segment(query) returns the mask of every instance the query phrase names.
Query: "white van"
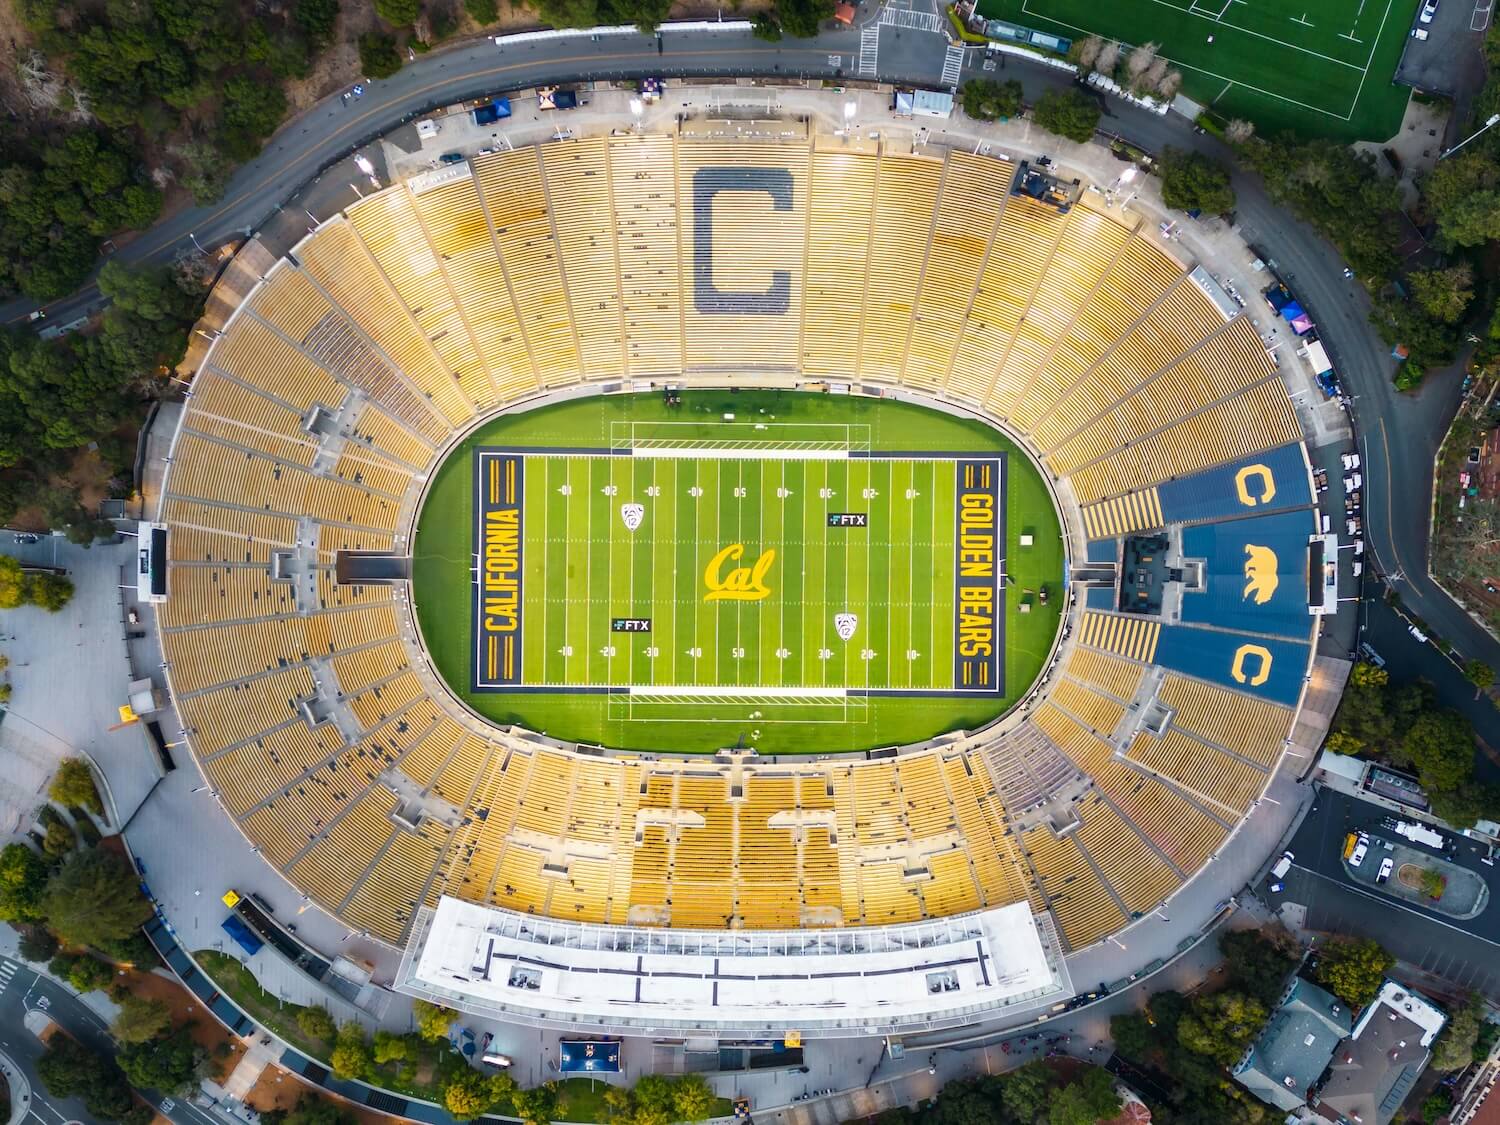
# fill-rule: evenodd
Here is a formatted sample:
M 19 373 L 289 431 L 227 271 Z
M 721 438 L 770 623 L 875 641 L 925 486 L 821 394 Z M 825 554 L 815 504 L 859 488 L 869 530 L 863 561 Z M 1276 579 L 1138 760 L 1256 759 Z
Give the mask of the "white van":
M 1271 871 L 1272 876 L 1278 880 L 1283 879 L 1289 870 L 1295 855 L 1290 851 L 1285 851 L 1273 867 Z

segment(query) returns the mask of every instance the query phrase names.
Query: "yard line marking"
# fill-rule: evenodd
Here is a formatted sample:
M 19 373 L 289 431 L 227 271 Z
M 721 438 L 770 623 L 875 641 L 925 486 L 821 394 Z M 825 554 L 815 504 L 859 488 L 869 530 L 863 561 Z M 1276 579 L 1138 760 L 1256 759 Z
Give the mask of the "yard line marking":
M 1294 18 L 1289 17 L 1289 22 L 1298 23 L 1308 27 L 1315 27 L 1316 25 L 1307 20 L 1305 12 L 1300 17 Z
M 1362 93 L 1363 86 L 1371 66 L 1393 4 L 1395 0 L 1388 0 L 1387 5 L 1379 26 L 1359 84 L 1358 84 L 1350 110 L 1351 117 Z

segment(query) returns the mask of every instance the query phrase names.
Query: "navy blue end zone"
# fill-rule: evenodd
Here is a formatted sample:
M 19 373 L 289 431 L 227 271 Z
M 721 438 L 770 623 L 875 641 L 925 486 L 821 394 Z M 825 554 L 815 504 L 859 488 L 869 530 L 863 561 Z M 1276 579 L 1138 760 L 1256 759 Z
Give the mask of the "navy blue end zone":
M 1005 463 L 1002 457 L 978 459 L 964 458 L 955 462 L 956 490 L 954 691 L 962 693 L 1000 693 L 1003 689 L 1004 665 L 1000 658 L 1003 647 L 1005 594 L 1002 586 L 1005 542 L 1004 481 Z
M 473 652 L 471 690 L 478 692 L 505 690 L 520 685 L 522 677 L 522 617 L 524 457 L 517 452 L 480 449 L 474 455 L 474 526 L 475 580 L 473 586 Z

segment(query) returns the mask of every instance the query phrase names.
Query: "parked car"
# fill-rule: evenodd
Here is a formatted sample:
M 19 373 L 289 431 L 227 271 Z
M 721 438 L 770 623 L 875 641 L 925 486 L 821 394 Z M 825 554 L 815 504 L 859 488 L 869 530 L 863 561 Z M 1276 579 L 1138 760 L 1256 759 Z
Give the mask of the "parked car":
M 1430 24 L 1433 20 L 1439 8 L 1439 0 L 1425 0 L 1419 16 L 1419 21 L 1423 24 Z
M 1375 882 L 1380 885 L 1388 880 L 1393 870 L 1393 858 L 1387 857 L 1382 860 Z
M 1368 840 L 1361 838 L 1350 857 L 1349 863 L 1352 868 L 1358 868 L 1362 863 L 1368 851 Z
M 439 159 L 442 164 L 449 165 L 460 163 L 464 161 L 465 157 L 460 152 L 449 152 L 441 155 Z

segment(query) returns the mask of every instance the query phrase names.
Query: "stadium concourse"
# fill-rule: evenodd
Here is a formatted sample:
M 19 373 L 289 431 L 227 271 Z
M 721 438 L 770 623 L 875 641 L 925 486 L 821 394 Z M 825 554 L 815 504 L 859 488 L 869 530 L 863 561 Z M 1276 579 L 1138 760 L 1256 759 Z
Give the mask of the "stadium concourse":
M 386 190 L 321 226 L 255 281 L 201 366 L 175 435 L 157 519 L 167 530 L 166 596 L 156 615 L 174 708 L 216 803 L 302 900 L 351 928 L 386 984 L 404 947 L 407 992 L 426 990 L 411 933 L 477 903 L 481 930 L 523 932 L 528 940 L 677 954 L 682 945 L 825 935 L 828 957 L 865 954 L 876 940 L 911 951 L 917 935 L 980 925 L 996 947 L 937 987 L 919 963 L 925 996 L 889 1025 L 911 1029 L 997 1017 L 1013 996 L 985 995 L 987 956 L 1025 947 L 998 924 L 1022 912 L 1042 954 L 1019 970 L 1052 978 L 1030 1000 L 1050 1002 L 1115 958 L 1119 930 L 1170 921 L 1163 900 L 1228 897 L 1272 847 L 1296 799 L 1290 782 L 1327 719 L 1342 669 L 1317 653 L 1322 572 L 1309 464 L 1286 384 L 1254 324 L 1203 265 L 1162 250 L 1154 217 L 1058 180 L 1022 180 L 1020 157 L 911 143 L 910 131 L 851 141 L 789 120 L 784 141 L 694 131 L 581 139 L 487 156 Z M 450 445 L 498 407 L 670 382 L 691 389 L 740 382 L 902 395 L 994 420 L 1033 453 L 1056 486 L 1077 598 L 1056 661 L 1033 697 L 999 723 L 894 754 L 768 760 L 591 753 L 481 721 L 458 705 L 426 665 L 400 584 L 338 582 L 355 550 L 403 557 L 425 482 Z M 705 308 L 701 286 L 730 263 L 745 289 L 785 274 L 789 299 L 776 313 Z M 786 206 L 753 184 L 696 208 L 690 184 L 701 168 L 785 172 Z M 546 1022 L 529 992 L 558 997 L 556 983 L 505 970 L 507 1019 Z M 885 1018 L 874 1008 L 797 1021 L 810 1034 L 864 1033 Z M 706 1030 L 739 1027 L 746 1017 L 706 1004 L 691 1017 Z M 313 911 L 301 927 L 311 943 L 336 932 Z M 597 1009 L 566 1018 L 598 1027 Z

